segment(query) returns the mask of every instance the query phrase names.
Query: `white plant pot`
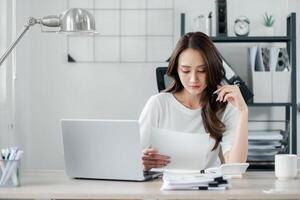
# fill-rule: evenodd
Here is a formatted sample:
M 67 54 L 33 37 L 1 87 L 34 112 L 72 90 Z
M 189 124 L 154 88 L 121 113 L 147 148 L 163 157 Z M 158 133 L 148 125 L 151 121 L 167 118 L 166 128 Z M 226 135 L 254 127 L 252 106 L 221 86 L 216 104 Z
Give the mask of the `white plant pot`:
M 274 27 L 264 27 L 264 35 L 267 36 L 274 36 Z

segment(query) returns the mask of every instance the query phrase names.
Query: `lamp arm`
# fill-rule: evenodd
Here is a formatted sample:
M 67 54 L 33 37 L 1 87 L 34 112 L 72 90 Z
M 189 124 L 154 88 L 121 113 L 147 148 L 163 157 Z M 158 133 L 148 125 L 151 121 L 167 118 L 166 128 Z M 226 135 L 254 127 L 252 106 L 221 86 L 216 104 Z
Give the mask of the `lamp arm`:
M 39 23 L 37 19 L 30 17 L 28 21 L 24 26 L 20 33 L 19 33 L 17 37 L 11 45 L 6 49 L 5 53 L 1 56 L 0 61 L 0 68 L 1 66 L 4 61 L 8 56 L 14 48 L 16 45 L 21 39 L 30 27 L 35 25 L 35 24 Z

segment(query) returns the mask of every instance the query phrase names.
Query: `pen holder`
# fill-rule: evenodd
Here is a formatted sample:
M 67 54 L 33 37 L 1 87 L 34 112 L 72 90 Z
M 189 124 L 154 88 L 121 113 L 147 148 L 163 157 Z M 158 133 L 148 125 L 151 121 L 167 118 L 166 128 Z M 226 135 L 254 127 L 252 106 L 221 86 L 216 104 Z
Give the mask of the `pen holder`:
M 0 169 L 1 167 L 0 174 L 0 187 L 15 187 L 20 186 L 20 160 L 0 160 Z

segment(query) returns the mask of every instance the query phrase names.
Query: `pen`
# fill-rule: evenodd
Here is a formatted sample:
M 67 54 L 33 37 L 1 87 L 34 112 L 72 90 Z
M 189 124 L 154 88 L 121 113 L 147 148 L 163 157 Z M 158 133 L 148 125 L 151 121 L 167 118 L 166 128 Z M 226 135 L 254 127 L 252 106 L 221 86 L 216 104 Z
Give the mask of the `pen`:
M 220 91 L 220 88 L 216 90 L 213 92 L 213 95 L 218 95 Z
M 0 166 L 2 173 L 4 171 L 5 167 L 4 163 L 3 162 L 3 157 L 1 151 L 0 154 Z
M 1 152 L 2 150 L 3 160 L 7 160 L 9 155 L 7 154 L 9 154 L 7 149 L 2 149 Z
M 212 187 L 204 186 L 200 186 L 199 188 L 198 186 L 198 190 L 202 190 L 217 191 L 222 191 L 226 190 L 226 187 L 225 186 L 219 187 Z
M 9 175 L 8 173 L 8 178 L 11 177 L 12 181 L 15 186 L 19 185 L 19 180 L 17 176 L 18 171 L 17 173 L 17 171 L 18 163 L 15 162 L 18 162 L 18 159 L 19 161 L 23 153 L 23 151 L 17 149 L 17 152 L 15 157 L 15 161 L 11 167 L 11 170 Z

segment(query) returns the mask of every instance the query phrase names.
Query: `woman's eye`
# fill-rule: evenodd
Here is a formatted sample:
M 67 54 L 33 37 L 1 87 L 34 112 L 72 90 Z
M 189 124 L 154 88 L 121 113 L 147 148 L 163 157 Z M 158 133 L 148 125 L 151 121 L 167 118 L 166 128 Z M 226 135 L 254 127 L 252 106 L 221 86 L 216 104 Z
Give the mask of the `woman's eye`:
M 205 73 L 205 70 L 199 70 L 201 71 L 197 71 L 200 73 Z
M 183 70 L 181 71 L 184 73 L 189 73 L 191 71 Z

